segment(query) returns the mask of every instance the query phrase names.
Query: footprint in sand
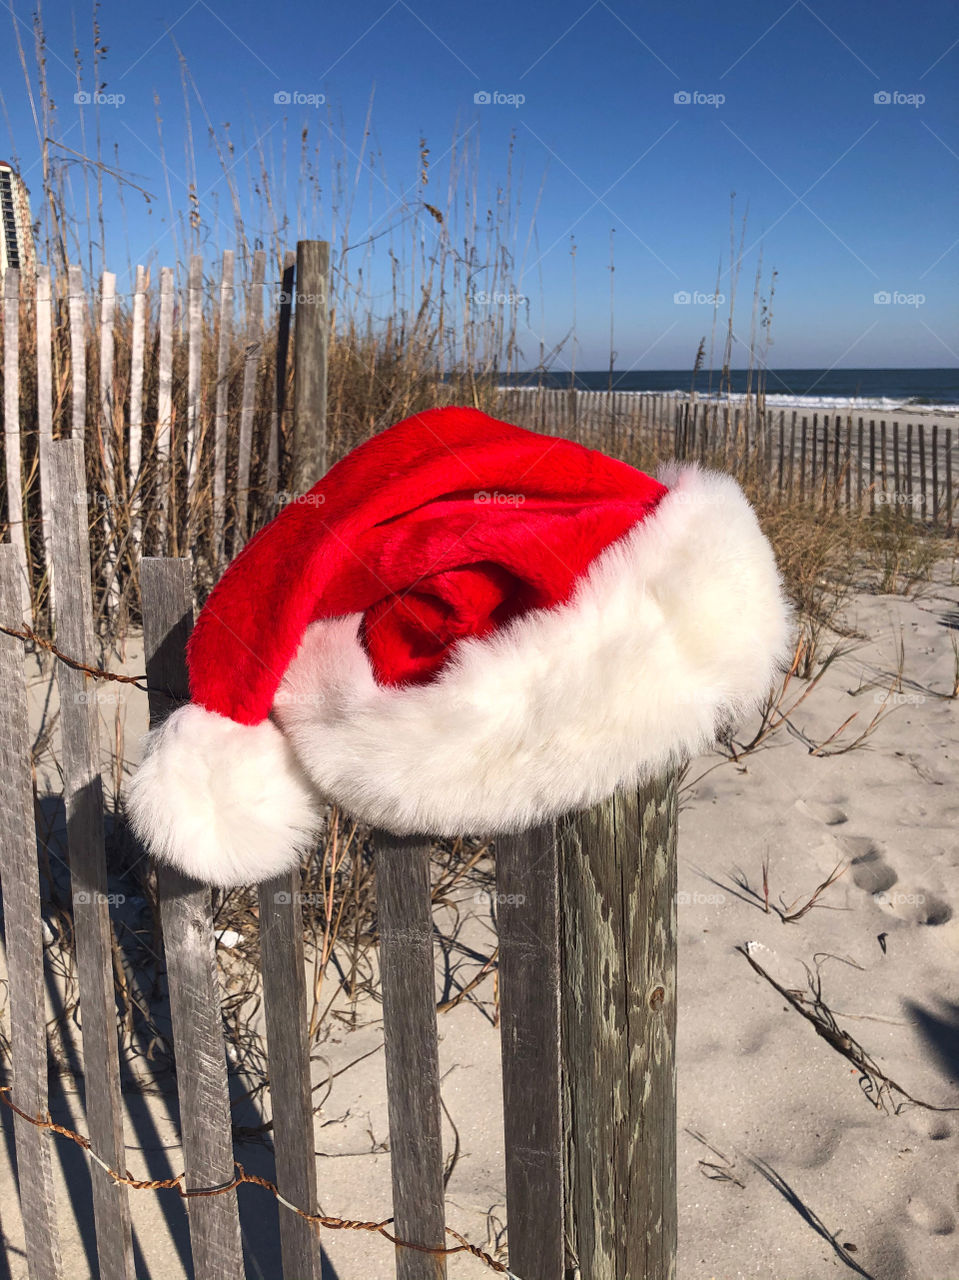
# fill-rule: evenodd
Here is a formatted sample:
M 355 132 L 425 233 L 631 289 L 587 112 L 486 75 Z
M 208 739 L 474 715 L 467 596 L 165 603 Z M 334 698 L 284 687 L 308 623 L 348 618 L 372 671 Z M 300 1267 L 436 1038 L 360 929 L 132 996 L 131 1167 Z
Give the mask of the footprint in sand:
M 867 837 L 845 837 L 837 840 L 846 855 L 851 859 L 851 872 L 853 883 L 859 888 L 870 894 L 887 893 L 899 880 L 898 874 L 886 861 L 879 847 Z
M 933 1235 L 949 1235 L 955 1230 L 955 1218 L 951 1211 L 944 1206 L 935 1206 L 917 1197 L 911 1197 L 907 1203 L 907 1211 L 909 1216 L 916 1225 Z
M 823 802 L 812 800 L 805 801 L 800 800 L 794 805 L 798 811 L 828 826 L 836 826 L 848 822 L 848 815 L 840 804 L 833 802 Z
M 953 911 L 950 905 L 943 899 L 933 894 L 925 892 L 920 892 L 915 895 L 917 899 L 914 917 L 914 923 L 931 926 L 939 926 L 947 923 L 953 918 Z
M 905 1113 L 907 1118 L 906 1122 L 909 1130 L 919 1138 L 935 1141 L 940 1141 L 950 1138 L 953 1133 L 953 1125 L 948 1118 L 931 1113 L 920 1111 L 910 1111 Z

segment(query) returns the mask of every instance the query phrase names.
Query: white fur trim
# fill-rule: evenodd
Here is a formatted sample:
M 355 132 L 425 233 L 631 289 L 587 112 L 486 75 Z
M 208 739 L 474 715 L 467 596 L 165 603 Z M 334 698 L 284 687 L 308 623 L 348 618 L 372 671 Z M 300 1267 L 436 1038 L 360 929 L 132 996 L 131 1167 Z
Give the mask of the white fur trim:
M 225 887 L 265 880 L 293 867 L 319 824 L 321 804 L 303 774 L 283 733 L 269 720 L 255 726 L 244 726 L 192 703 L 175 711 L 164 723 L 146 736 L 146 754 L 131 783 L 126 806 L 135 835 L 158 857 L 198 880 Z
M 520 616 L 490 638 L 463 641 L 435 680 L 423 686 L 378 687 L 358 635 L 360 615 L 316 622 L 308 630 L 278 692 L 273 714 L 320 792 L 356 817 L 398 833 L 487 834 L 520 829 L 596 801 L 677 757 L 707 748 L 724 718 L 742 713 L 765 696 L 788 643 L 790 620 L 772 550 L 739 486 L 730 476 L 672 465 L 661 476 L 670 491 L 647 519 L 597 557 L 568 604 Z

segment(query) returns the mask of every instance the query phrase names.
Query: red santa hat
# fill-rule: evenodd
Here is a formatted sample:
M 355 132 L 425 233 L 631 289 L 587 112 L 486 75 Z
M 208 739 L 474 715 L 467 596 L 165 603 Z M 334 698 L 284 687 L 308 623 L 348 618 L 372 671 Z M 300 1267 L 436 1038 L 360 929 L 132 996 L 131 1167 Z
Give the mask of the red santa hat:
M 711 744 L 719 724 L 765 696 L 787 641 L 788 613 L 771 549 L 739 486 L 730 476 L 672 465 L 657 479 L 574 442 L 521 429 L 470 409 L 448 408 L 419 413 L 360 445 L 254 537 L 226 572 L 199 615 L 187 650 L 192 701 L 151 732 L 127 802 L 135 832 L 154 853 L 198 879 L 225 886 L 264 880 L 292 866 L 314 837 L 325 802 L 392 832 L 447 836 L 515 831 L 601 800 L 620 786 Z

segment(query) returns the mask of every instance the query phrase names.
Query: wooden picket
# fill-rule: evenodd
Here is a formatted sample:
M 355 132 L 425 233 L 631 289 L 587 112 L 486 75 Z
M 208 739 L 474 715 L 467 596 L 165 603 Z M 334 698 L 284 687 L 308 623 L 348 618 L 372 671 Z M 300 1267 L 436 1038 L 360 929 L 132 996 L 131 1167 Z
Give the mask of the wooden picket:
M 394 1222 L 399 1237 L 430 1249 L 445 1246 L 444 1175 L 436 1018 L 435 971 L 428 841 L 397 838 L 381 832 L 376 834 L 377 901 L 390 1134 Z M 445 1280 L 447 1272 L 444 1257 L 397 1247 L 396 1280 Z
M 61 754 L 80 1001 L 83 1012 L 82 1031 L 88 1129 L 93 1152 L 112 1169 L 125 1168 L 116 1014 L 104 834 L 103 790 L 100 769 L 99 724 L 96 689 L 82 671 L 61 663 L 57 669 L 60 704 Z M 51 447 L 52 500 L 57 516 L 52 532 L 53 566 L 69 589 L 58 592 L 55 613 L 58 643 L 84 665 L 96 665 L 86 502 L 78 502 L 85 489 L 83 441 L 62 440 Z M 99 1164 L 91 1168 L 94 1213 L 100 1273 L 104 1280 L 135 1280 L 127 1187 L 116 1184 Z
M 32 597 L 27 549 L 22 485 L 19 377 L 19 271 L 11 267 L 4 276 L 4 432 L 7 515 L 10 542 L 14 550 L 21 620 L 32 620 Z
M 10 1039 L 14 1065 L 12 1100 L 27 1117 L 44 1116 L 47 1111 L 47 1051 L 45 1030 L 41 902 L 33 807 L 33 787 L 23 657 L 19 642 L 0 631 L 0 885 L 2 889 L 5 943 L 8 960 Z M 61 1273 L 59 1240 L 50 1148 L 46 1135 L 18 1114 L 14 1120 L 20 1202 L 29 1206 L 30 1224 L 25 1233 L 31 1280 L 59 1280 Z M 0 545 L 0 625 L 15 628 L 22 624 L 20 566 L 15 548 Z
M 222 1030 L 210 891 L 168 866 L 158 869 L 158 887 L 168 978 L 187 1190 L 221 1188 L 233 1180 L 234 1165 L 226 1054 Z M 189 559 L 143 559 L 141 566 L 144 618 L 144 644 L 152 726 L 158 725 L 178 705 L 189 698 L 185 652 L 193 617 L 191 566 Z M 244 1273 L 236 1189 L 211 1196 L 190 1197 L 188 1204 L 192 1251 L 196 1274 L 206 1280 L 242 1280 Z

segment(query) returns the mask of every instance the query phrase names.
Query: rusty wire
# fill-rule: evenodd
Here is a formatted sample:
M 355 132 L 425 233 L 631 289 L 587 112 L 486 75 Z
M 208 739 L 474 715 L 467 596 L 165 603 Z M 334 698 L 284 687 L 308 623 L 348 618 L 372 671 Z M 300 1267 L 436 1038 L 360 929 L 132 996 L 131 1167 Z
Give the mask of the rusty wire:
M 141 683 L 143 676 L 128 676 L 85 664 L 67 655 L 55 646 L 52 641 L 40 635 L 31 628 L 16 629 L 0 625 L 0 632 L 25 642 L 31 642 L 50 653 L 66 665 L 95 679 L 131 684 L 143 692 L 147 692 L 146 686 Z
M 348 1219 L 308 1212 L 286 1200 L 272 1181 L 254 1174 L 247 1173 L 239 1161 L 234 1161 L 235 1174 L 232 1180 L 218 1187 L 188 1189 L 185 1185 L 186 1172 L 172 1178 L 157 1180 L 138 1180 L 114 1170 L 93 1151 L 90 1139 L 53 1121 L 51 1115 L 32 1117 L 16 1105 L 9 1096 L 12 1086 L 0 1086 L 0 1100 L 20 1118 L 42 1130 L 47 1130 L 74 1141 L 102 1168 L 115 1183 L 136 1190 L 176 1190 L 183 1199 L 214 1196 L 232 1191 L 242 1184 L 258 1185 L 273 1194 L 278 1203 L 308 1222 L 315 1231 L 322 1227 L 334 1230 L 356 1230 L 379 1234 L 395 1246 L 437 1256 L 448 1256 L 465 1252 L 485 1263 L 487 1267 L 511 1280 L 520 1280 L 508 1267 L 494 1259 L 484 1250 L 468 1241 L 458 1232 L 447 1226 L 445 1232 L 458 1242 L 454 1247 L 429 1247 L 398 1238 L 386 1228 L 391 1219 L 378 1222 Z

